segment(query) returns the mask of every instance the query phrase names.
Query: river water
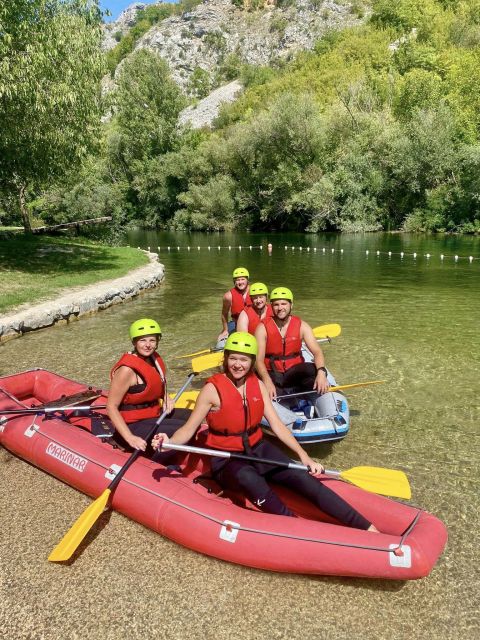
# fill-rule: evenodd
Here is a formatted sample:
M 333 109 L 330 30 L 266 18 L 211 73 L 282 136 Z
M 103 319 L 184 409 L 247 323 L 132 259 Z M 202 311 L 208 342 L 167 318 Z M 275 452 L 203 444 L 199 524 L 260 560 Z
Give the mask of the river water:
M 277 575 L 230 565 L 187 551 L 116 514 L 71 567 L 50 567 L 44 560 L 50 548 L 88 504 L 88 499 L 2 451 L 0 489 L 12 496 L 3 513 L 8 521 L 2 556 L 10 565 L 2 585 L 2 615 L 20 637 L 55 637 L 51 629 L 72 637 L 97 630 L 104 638 L 148 637 L 183 638 L 201 635 L 206 638 L 365 638 L 478 638 L 478 483 L 480 238 L 389 234 L 351 235 L 177 234 L 137 231 L 127 237 L 129 244 L 159 252 L 166 269 L 165 285 L 134 300 L 78 322 L 37 332 L 0 346 L 0 375 L 40 366 L 92 384 L 106 385 L 111 364 L 128 345 L 128 324 L 136 318 L 150 316 L 159 320 L 163 331 L 161 349 L 171 373 L 172 387 L 180 385 L 188 371 L 188 361 L 176 360 L 174 356 L 210 346 L 220 330 L 221 294 L 231 286 L 230 274 L 237 265 L 249 268 L 252 279 L 293 289 L 296 313 L 313 325 L 339 322 L 343 333 L 324 349 L 327 362 L 340 384 L 383 379 L 386 384 L 353 390 L 348 394 L 352 416 L 351 431 L 342 443 L 310 447 L 310 453 L 331 468 L 347 468 L 362 464 L 404 469 L 411 481 L 414 503 L 432 511 L 446 523 L 450 538 L 446 550 L 429 578 L 411 583 Z

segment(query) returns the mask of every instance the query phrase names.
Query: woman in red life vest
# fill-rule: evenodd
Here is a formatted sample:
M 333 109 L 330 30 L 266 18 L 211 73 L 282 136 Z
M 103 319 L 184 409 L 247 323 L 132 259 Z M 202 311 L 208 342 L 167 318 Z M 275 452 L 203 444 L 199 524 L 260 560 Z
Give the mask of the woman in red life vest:
M 235 331 L 237 320 L 243 309 L 251 305 L 251 301 L 249 293 L 249 273 L 247 269 L 243 267 L 238 267 L 232 272 L 234 287 L 225 293 L 223 297 L 221 317 L 222 325 L 222 330 L 217 339 L 217 343 L 223 340 L 233 331 Z M 232 317 L 229 322 L 229 315 Z
M 191 439 L 202 422 L 206 419 L 208 425 L 207 446 L 223 450 L 242 452 L 254 457 L 274 459 L 283 462 L 291 462 L 290 458 L 279 449 L 264 438 L 259 423 L 264 415 L 275 435 L 298 456 L 303 464 L 310 467 L 310 474 L 304 471 L 284 468 L 259 462 L 220 458 L 212 458 L 212 471 L 216 480 L 223 488 L 242 493 L 262 511 L 279 515 L 290 516 L 295 515 L 270 487 L 269 482 L 284 485 L 307 498 L 321 510 L 345 524 L 362 529 L 376 531 L 375 527 L 341 498 L 313 476 L 323 471 L 322 465 L 312 460 L 277 416 L 264 385 L 253 372 L 257 349 L 256 337 L 244 332 L 235 332 L 230 335 L 225 346 L 224 373 L 216 374 L 209 378 L 199 395 L 194 409 L 188 421 L 170 437 L 167 433 L 159 433 L 152 441 L 153 448 L 160 448 L 162 443 L 185 444 Z
M 164 362 L 156 350 L 161 336 L 161 328 L 154 319 L 139 319 L 130 326 L 129 334 L 133 344 L 133 351 L 123 354 L 111 370 L 111 383 L 108 395 L 107 413 L 116 432 L 116 436 L 120 436 L 122 443 L 134 449 L 147 450 L 147 443 L 144 439 L 165 407 L 171 412 L 162 422 L 162 430 L 172 433 L 186 421 L 192 412 L 186 410 L 174 409 L 173 400 L 167 395 L 166 368 Z
M 242 332 L 247 332 L 254 336 L 256 329 L 262 320 L 272 316 L 273 314 L 271 307 L 267 302 L 268 298 L 268 290 L 265 284 L 261 283 L 255 283 L 250 285 L 249 292 L 251 300 L 251 306 L 244 309 L 238 317 L 236 330 Z

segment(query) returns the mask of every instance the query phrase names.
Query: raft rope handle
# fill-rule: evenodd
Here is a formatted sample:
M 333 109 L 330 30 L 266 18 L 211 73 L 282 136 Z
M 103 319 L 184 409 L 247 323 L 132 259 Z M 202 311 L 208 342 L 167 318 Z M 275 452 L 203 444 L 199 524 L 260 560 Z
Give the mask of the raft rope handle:
M 239 526 L 231 524 L 232 529 L 258 534 L 290 539 L 300 541 L 310 542 L 350 548 L 354 548 L 398 554 L 402 547 L 406 538 L 411 532 L 415 526 L 421 514 L 425 510 L 419 509 L 417 514 L 412 522 L 401 537 L 398 546 L 391 548 L 387 548 L 357 544 L 293 535 L 286 533 L 268 531 L 239 525 Z M 184 509 L 219 525 L 224 526 L 225 522 L 208 514 L 202 512 L 194 508 L 183 504 L 173 499 L 156 492 L 126 478 L 123 478 L 123 482 L 162 499 L 167 502 Z M 54 442 L 60 446 L 72 450 L 71 448 L 40 431 L 40 425 L 36 425 L 35 431 L 41 436 Z M 111 469 L 111 465 L 107 466 L 79 452 L 71 451 L 74 453 L 106 470 Z

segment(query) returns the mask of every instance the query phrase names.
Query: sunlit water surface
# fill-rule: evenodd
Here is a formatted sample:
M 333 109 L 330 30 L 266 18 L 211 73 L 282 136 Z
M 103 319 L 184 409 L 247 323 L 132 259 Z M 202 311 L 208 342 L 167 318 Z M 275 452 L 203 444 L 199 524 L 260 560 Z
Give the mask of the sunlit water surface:
M 349 392 L 352 428 L 344 442 L 310 448 L 312 454 L 331 468 L 347 468 L 361 464 L 400 468 L 408 474 L 413 490 L 413 502 L 437 514 L 447 525 L 450 538 L 445 552 L 429 578 L 412 583 L 284 576 L 246 569 L 198 556 L 116 514 L 71 567 L 49 566 L 44 560 L 50 548 L 88 504 L 88 499 L 2 451 L 1 493 L 11 497 L 3 510 L 7 522 L 1 555 L 7 566 L 1 589 L 1 613 L 21 637 L 54 637 L 52 626 L 71 636 L 99 628 L 104 638 L 134 637 L 277 638 L 301 637 L 333 638 L 478 638 L 478 421 L 480 241 L 474 238 L 391 235 L 346 236 L 177 234 L 132 231 L 128 243 L 158 251 L 167 271 L 164 285 L 132 301 L 71 324 L 34 333 L 0 346 L 0 375 L 39 366 L 96 385 L 107 385 L 110 366 L 128 346 L 128 323 L 149 315 L 159 320 L 163 331 L 161 350 L 169 368 L 172 389 L 181 384 L 189 370 L 188 361 L 177 360 L 175 356 L 210 346 L 220 329 L 221 294 L 231 286 L 230 274 L 237 265 L 249 268 L 253 280 L 291 287 L 295 296 L 295 311 L 314 326 L 338 321 L 343 334 L 324 348 L 327 363 L 340 383 L 384 379 L 386 384 Z M 268 241 L 274 245 L 271 256 L 267 250 Z

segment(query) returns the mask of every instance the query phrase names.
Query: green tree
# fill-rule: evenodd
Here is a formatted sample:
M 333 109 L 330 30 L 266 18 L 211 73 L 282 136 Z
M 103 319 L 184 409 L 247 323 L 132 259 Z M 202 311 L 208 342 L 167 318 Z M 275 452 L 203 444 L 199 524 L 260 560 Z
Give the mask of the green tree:
M 138 185 L 143 190 L 144 180 L 142 176 L 148 174 L 148 181 L 151 187 L 152 160 L 174 150 L 178 142 L 179 136 L 177 128 L 178 114 L 186 102 L 180 90 L 170 77 L 167 65 L 157 54 L 145 49 L 140 49 L 126 59 L 119 74 L 118 87 L 113 98 L 113 107 L 115 114 L 108 136 L 107 143 L 110 168 L 114 179 L 125 180 L 129 183 L 128 200 L 143 217 L 139 200 Z
M 0 3 L 0 187 L 4 194 L 11 195 L 15 192 L 25 232 L 32 231 L 27 202 L 38 190 L 50 184 L 78 165 L 96 143 L 100 121 L 100 81 L 103 71 L 103 57 L 100 47 L 101 37 L 100 24 L 101 14 L 96 0 L 17 0 Z

